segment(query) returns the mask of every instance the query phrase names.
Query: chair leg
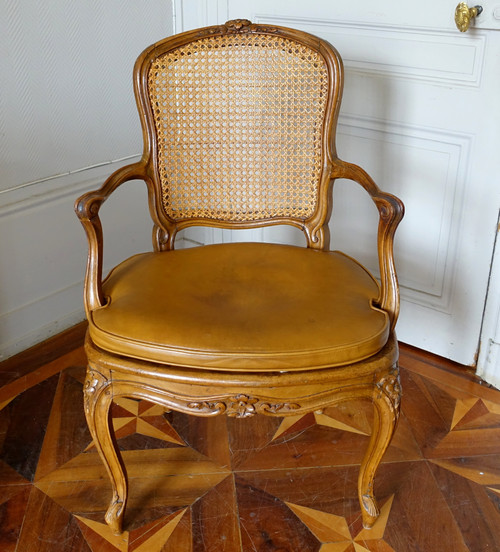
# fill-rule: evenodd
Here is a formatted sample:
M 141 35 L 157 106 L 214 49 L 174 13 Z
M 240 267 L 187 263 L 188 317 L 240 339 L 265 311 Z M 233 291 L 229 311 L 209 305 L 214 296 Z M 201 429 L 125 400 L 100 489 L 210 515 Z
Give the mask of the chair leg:
M 369 444 L 361 465 L 358 481 L 358 495 L 362 512 L 363 526 L 368 529 L 373 526 L 380 513 L 375 498 L 373 488 L 375 474 L 382 458 L 390 443 L 397 425 L 399 415 L 401 392 L 399 380 L 399 371 L 396 365 L 376 385 L 372 396 L 374 411 L 373 430 Z
M 111 391 L 112 383 L 104 376 L 98 372 L 89 368 L 84 389 L 84 400 L 87 422 L 97 450 L 108 472 L 112 486 L 112 499 L 105 515 L 105 521 L 115 534 L 121 534 L 124 514 L 128 492 L 127 478 L 124 464 L 115 439 L 110 409 L 113 395 Z

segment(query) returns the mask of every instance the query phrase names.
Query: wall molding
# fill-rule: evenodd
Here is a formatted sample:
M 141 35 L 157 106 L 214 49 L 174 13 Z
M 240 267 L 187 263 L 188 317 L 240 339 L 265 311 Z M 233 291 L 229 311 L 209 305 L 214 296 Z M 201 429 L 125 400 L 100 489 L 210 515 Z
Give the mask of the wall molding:
M 256 14 L 254 18 L 256 22 L 264 22 L 293 27 L 324 37 L 332 43 L 341 53 L 347 70 L 371 76 L 410 79 L 448 86 L 480 87 L 486 43 L 486 36 L 482 34 L 469 35 L 465 37 L 454 31 L 407 26 L 401 27 L 388 25 L 351 22 L 341 22 L 332 20 L 278 15 Z M 413 57 L 408 56 L 408 47 L 412 45 Z M 405 48 L 397 47 L 401 41 L 407 42 Z M 357 47 L 361 41 L 362 45 L 358 52 Z M 383 56 L 378 54 L 383 51 Z
M 2 261 L 0 268 L 0 360 L 11 356 L 58 332 L 83 320 L 85 316 L 83 305 L 83 281 L 87 246 L 83 231 L 73 211 L 73 203 L 80 195 L 89 190 L 99 188 L 114 170 L 139 158 L 134 156 L 43 181 L 31 186 L 16 188 L 3 193 L 0 209 L 0 233 L 4 236 L 15 236 L 14 240 L 0 242 Z M 126 194 L 146 193 L 143 187 L 123 186 L 124 193 L 118 193 L 118 205 L 106 205 L 103 220 L 104 228 L 124 228 L 123 236 L 105 234 L 105 253 L 119 248 L 121 256 L 134 247 L 129 237 L 141 233 L 142 239 L 136 237 L 142 251 L 144 242 L 150 244 L 151 222 L 143 220 L 143 211 L 147 211 L 147 204 L 140 212 L 139 220 L 131 222 L 122 217 L 123 207 L 121 202 L 125 201 L 125 209 L 135 197 Z M 114 258 L 105 262 L 104 275 L 113 265 Z M 147 225 L 146 236 L 143 230 Z
M 40 206 L 45 202 L 56 201 L 71 195 L 76 198 L 80 193 L 84 193 L 86 189 L 92 189 L 101 186 L 110 174 L 121 167 L 139 160 L 140 153 L 117 160 L 101 163 L 95 166 L 76 170 L 39 181 L 35 183 L 18 186 L 2 191 L 0 197 L 0 217 L 9 215 L 18 211 Z
M 447 162 L 445 187 L 441 192 L 441 202 L 439 216 L 442 222 L 434 257 L 433 276 L 427 281 L 414 280 L 409 272 L 405 273 L 404 264 L 399 266 L 399 276 L 402 296 L 405 300 L 416 303 L 447 314 L 451 313 L 452 294 L 456 264 L 456 254 L 460 237 L 460 222 L 463 211 L 463 200 L 473 139 L 472 135 L 434 128 L 400 123 L 392 121 L 351 115 L 342 115 L 339 119 L 338 134 L 375 141 L 379 144 L 392 144 L 393 147 L 414 148 L 435 153 L 441 156 L 443 163 Z M 404 184 L 390 183 L 392 191 L 404 199 Z M 422 200 L 427 206 L 437 199 L 437 194 Z M 406 242 L 411 244 L 411 236 L 408 236 Z M 381 187 L 386 188 L 386 184 L 381 182 Z M 403 231 L 404 225 L 398 232 Z

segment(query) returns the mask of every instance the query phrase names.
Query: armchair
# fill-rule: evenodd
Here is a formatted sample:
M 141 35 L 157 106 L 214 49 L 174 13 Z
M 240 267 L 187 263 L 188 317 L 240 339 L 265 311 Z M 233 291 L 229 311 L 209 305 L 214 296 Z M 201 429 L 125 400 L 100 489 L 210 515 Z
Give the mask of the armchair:
M 116 533 L 120 533 L 127 499 L 127 472 L 113 437 L 110 409 L 114 397 L 142 398 L 194 416 L 287 416 L 319 410 L 346 400 L 365 398 L 373 400 L 374 418 L 372 435 L 359 474 L 358 491 L 364 526 L 370 528 L 379 514 L 373 490 L 374 474 L 392 437 L 399 414 L 400 396 L 397 343 L 394 332 L 399 310 L 399 292 L 393 257 L 393 236 L 404 212 L 400 199 L 381 191 L 363 169 L 336 157 L 335 132 L 343 85 L 342 60 L 328 42 L 300 31 L 237 20 L 221 25 L 185 32 L 151 45 L 137 60 L 134 71 L 134 88 L 144 136 L 144 153 L 140 161 L 115 171 L 99 190 L 84 194 L 76 203 L 75 210 L 88 236 L 89 248 L 84 297 L 89 327 L 86 342 L 88 367 L 83 399 L 89 428 L 111 479 L 113 494 L 105 520 Z M 103 281 L 102 269 L 103 236 L 98 210 L 117 187 L 136 178 L 147 184 L 153 228 L 154 251 L 133 256 L 114 268 Z M 372 198 L 379 211 L 378 242 L 380 285 L 360 263 L 338 251 L 329 251 L 328 225 L 335 179 L 348 178 L 360 184 Z M 178 230 L 197 225 L 235 229 L 289 224 L 303 230 L 307 247 L 260 243 L 220 244 L 177 250 L 173 247 Z

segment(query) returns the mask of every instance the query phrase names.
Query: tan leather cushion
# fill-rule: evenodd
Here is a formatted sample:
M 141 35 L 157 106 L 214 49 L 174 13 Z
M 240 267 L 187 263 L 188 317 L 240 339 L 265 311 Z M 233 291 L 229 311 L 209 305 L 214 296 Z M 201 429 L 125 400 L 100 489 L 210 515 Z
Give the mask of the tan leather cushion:
M 165 252 L 141 254 L 130 258 L 114 269 L 104 284 L 104 293 L 110 299 L 107 305 L 91 313 L 90 334 L 95 344 L 103 349 L 123 355 L 175 365 L 238 370 L 293 370 L 340 365 L 364 359 L 378 352 L 388 340 L 389 324 L 387 314 L 372 307 L 370 301 L 378 296 L 378 284 L 357 262 L 338 252 L 322 252 L 299 247 L 271 244 L 248 243 L 242 244 L 232 243 Z

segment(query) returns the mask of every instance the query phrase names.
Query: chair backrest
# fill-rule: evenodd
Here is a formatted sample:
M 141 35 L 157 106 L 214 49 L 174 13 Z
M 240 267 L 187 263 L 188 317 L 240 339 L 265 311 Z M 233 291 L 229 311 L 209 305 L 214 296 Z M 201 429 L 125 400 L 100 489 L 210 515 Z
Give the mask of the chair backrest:
M 148 48 L 137 61 L 135 71 L 135 89 L 145 137 L 144 157 L 150 177 L 151 204 L 158 231 L 171 238 L 178 229 L 195 224 L 240 228 L 281 223 L 293 224 L 305 231 L 310 247 L 321 242 L 317 235 L 322 233 L 331 209 L 330 178 L 332 163 L 335 158 L 334 133 L 342 89 L 342 65 L 339 55 L 329 44 L 309 34 L 280 27 L 252 24 L 244 19 L 218 26 L 195 30 L 168 38 Z

